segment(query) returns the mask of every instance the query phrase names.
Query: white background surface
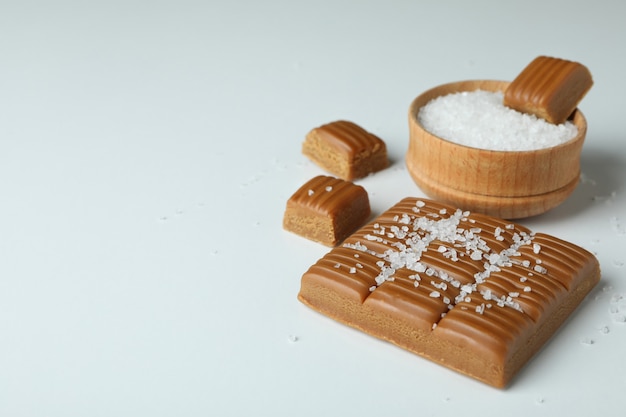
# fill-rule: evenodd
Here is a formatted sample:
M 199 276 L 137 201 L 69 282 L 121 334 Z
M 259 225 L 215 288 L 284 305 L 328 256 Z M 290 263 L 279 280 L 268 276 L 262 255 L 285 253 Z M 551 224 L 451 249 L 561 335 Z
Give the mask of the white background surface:
M 610 315 L 611 297 L 626 293 L 626 148 L 624 123 L 626 3 L 615 1 L 529 1 L 516 3 L 469 1 L 122 1 L 0 2 L 0 416 L 166 416 L 475 415 L 618 415 L 624 411 L 626 327 Z M 307 309 L 296 300 L 301 274 L 328 250 L 280 229 L 285 202 L 301 184 L 322 172 L 299 153 L 304 135 L 315 126 L 344 117 L 385 138 L 393 165 L 387 170 L 358 182 L 369 191 L 374 212 L 379 213 L 404 196 L 424 196 L 410 179 L 402 162 L 408 141 L 407 110 L 412 99 L 427 88 L 462 79 L 512 79 L 540 53 L 578 61 L 590 67 L 596 83 L 580 106 L 590 125 L 581 163 L 585 179 L 563 205 L 544 215 L 521 221 L 526 226 L 570 240 L 596 253 L 603 268 L 603 280 L 566 325 L 506 391 L 495 390 L 336 323 Z

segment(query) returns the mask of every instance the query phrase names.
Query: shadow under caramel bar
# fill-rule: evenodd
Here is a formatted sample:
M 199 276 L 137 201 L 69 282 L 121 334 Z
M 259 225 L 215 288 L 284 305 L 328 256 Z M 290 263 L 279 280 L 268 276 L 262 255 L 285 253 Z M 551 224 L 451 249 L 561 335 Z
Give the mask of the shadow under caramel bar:
M 311 267 L 302 277 L 299 301 L 336 320 L 394 344 L 494 387 L 505 387 L 526 362 L 536 353 L 574 310 L 600 279 L 599 264 L 593 255 L 580 247 L 548 235 L 532 232 L 522 226 L 484 215 L 466 212 L 424 199 L 406 198 L 346 239 L 343 245 L 332 250 Z

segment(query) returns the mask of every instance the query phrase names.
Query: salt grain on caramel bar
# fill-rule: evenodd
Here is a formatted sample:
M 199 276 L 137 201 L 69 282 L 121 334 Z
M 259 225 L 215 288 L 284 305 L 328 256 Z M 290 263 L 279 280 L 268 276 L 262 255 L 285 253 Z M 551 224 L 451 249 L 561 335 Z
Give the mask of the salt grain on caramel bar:
M 406 198 L 346 239 L 343 245 L 336 247 L 311 267 L 303 276 L 298 297 L 304 304 L 336 320 L 394 344 L 475 379 L 496 387 L 505 387 L 530 358 L 537 353 L 600 279 L 599 263 L 591 253 L 575 245 L 545 234 L 535 233 L 520 225 L 484 215 L 471 213 L 427 200 Z
M 367 221 L 371 213 L 368 195 L 364 188 L 347 181 L 327 176 L 317 176 L 309 181 L 294 193 L 288 201 L 284 215 L 283 222 L 284 229 L 295 233 L 311 240 L 319 242 L 328 246 L 333 246 L 342 241 Z
M 578 104 L 593 85 L 592 77 L 588 69 L 582 64 L 566 60 L 544 56 L 540 56 L 535 59 L 511 82 L 504 94 L 504 104 L 507 106 L 523 113 L 533 114 L 555 124 L 560 124 L 566 121 L 576 108 Z
M 383 140 L 365 130 L 361 127 L 349 121 L 336 121 L 313 129 L 307 135 L 302 147 L 303 154 L 308 157 L 315 163 L 328 172 L 342 179 L 351 181 L 381 170 L 388 166 L 386 146 Z

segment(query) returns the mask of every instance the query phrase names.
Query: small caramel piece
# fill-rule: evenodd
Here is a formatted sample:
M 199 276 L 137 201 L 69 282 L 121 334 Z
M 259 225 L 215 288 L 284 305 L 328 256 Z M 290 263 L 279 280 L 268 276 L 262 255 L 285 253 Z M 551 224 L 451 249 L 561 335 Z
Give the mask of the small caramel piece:
M 553 124 L 560 124 L 566 121 L 574 111 L 578 104 L 593 85 L 592 77 L 588 69 L 583 65 L 579 63 L 551 57 L 539 56 L 532 61 L 510 84 L 504 94 L 504 104 L 509 107 L 521 112 L 535 115 Z
M 406 198 L 354 233 L 312 265 L 302 277 L 298 300 L 320 313 L 492 386 L 505 387 L 523 366 L 535 355 L 571 314 L 600 279 L 599 263 L 591 253 L 582 248 L 547 234 L 533 232 L 524 226 L 481 214 L 466 211 L 425 199 Z
M 315 163 L 328 172 L 338 177 L 348 181 L 364 177 L 371 173 L 379 171 L 388 166 L 388 161 L 386 147 L 384 141 L 355 124 L 348 121 L 336 121 L 313 129 L 307 135 L 302 147 L 303 154 L 308 157 Z
M 367 221 L 371 212 L 368 195 L 364 188 L 347 181 L 327 176 L 317 176 L 306 183 L 292 195 L 287 204 L 283 220 L 284 229 L 328 246 L 334 246 L 343 240 Z

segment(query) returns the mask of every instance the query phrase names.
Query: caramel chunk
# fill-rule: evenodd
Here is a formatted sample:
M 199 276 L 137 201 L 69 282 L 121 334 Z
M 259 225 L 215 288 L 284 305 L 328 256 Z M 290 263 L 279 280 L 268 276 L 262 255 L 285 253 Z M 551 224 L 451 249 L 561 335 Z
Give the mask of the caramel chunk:
M 364 224 L 371 214 L 368 195 L 364 188 L 347 181 L 327 176 L 319 176 L 310 180 L 294 193 L 288 201 L 284 215 L 283 222 L 284 229 L 295 233 L 311 240 L 316 241 L 328 246 L 334 246 Z
M 379 171 L 388 166 L 386 146 L 383 140 L 350 121 L 336 121 L 313 129 L 307 135 L 302 147 L 303 154 L 308 157 L 315 163 L 328 172 L 338 177 L 348 181 L 364 177 L 371 173 Z
M 539 56 L 532 61 L 510 84 L 504 94 L 504 104 L 509 107 L 521 112 L 535 115 L 553 124 L 560 124 L 566 121 L 593 84 L 592 76 L 587 68 L 579 63 L 551 57 Z
M 461 373 L 495 387 L 504 387 L 556 331 L 600 279 L 599 263 L 591 253 L 575 245 L 545 234 L 534 233 L 523 226 L 485 215 L 471 213 L 431 201 L 406 198 L 347 238 L 342 246 L 336 247 L 318 261 L 302 276 L 299 301 L 336 320 L 392 343 Z

